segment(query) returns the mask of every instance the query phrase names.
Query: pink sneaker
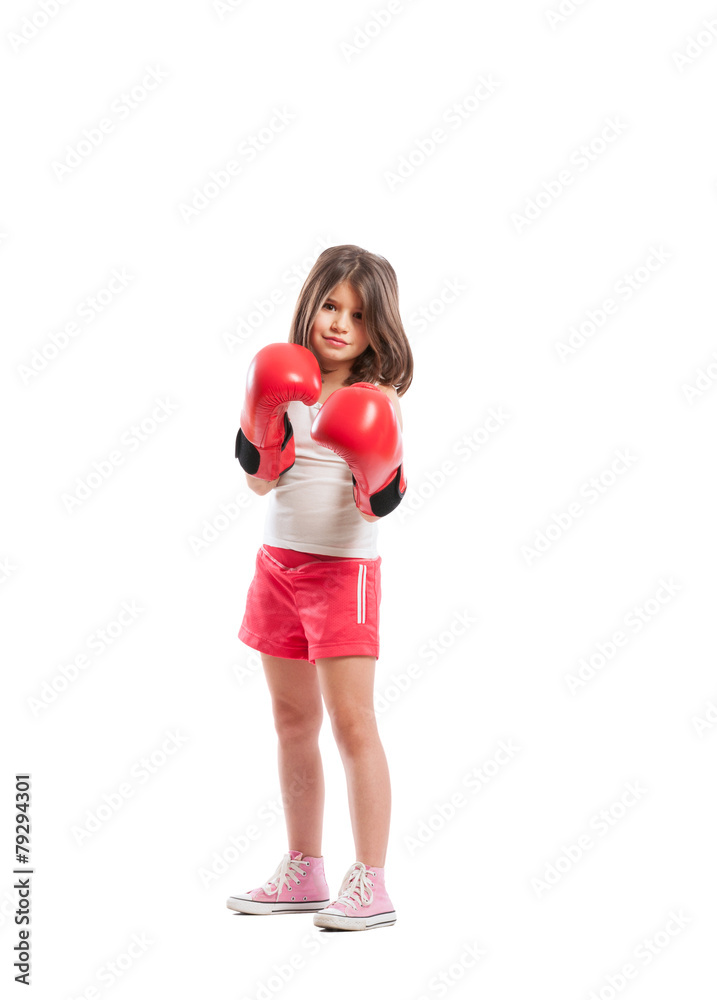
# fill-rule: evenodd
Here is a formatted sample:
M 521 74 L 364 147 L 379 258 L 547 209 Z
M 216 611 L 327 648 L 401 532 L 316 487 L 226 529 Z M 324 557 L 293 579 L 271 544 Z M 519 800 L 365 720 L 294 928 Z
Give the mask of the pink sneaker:
M 227 901 L 227 907 L 238 912 L 253 914 L 266 914 L 314 911 L 319 910 L 329 902 L 330 897 L 328 885 L 325 878 L 323 857 L 313 857 L 303 856 L 299 851 L 291 851 L 286 854 L 270 879 L 259 888 L 230 897 Z
M 313 922 L 317 926 L 345 930 L 363 930 L 381 926 L 388 926 L 396 923 L 396 913 L 385 889 L 385 869 L 365 866 L 363 862 L 355 862 L 344 877 L 337 900 L 315 914 Z

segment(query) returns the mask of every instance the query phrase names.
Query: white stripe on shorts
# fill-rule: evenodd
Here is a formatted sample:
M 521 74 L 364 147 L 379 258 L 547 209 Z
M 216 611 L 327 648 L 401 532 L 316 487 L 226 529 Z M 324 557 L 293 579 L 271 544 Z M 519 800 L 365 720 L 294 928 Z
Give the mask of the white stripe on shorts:
M 357 587 L 357 624 L 365 623 L 366 585 L 366 564 L 359 564 L 358 568 Z

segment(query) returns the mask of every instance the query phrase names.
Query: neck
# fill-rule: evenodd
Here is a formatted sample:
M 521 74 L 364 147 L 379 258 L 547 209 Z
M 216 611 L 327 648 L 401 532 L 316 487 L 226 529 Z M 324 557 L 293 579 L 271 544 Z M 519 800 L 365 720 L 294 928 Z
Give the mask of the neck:
M 327 386 L 341 386 L 343 383 L 350 373 L 350 366 L 345 366 L 326 373 L 322 374 L 322 383 Z

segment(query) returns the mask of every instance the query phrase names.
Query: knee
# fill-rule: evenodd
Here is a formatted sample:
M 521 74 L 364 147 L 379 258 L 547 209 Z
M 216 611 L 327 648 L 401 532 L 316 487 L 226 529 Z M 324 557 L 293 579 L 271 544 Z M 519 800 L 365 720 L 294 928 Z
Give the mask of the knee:
M 323 720 L 323 711 L 321 706 L 298 706 L 294 704 L 281 703 L 274 705 L 273 710 L 275 728 L 278 736 L 283 742 L 296 742 L 317 739 Z
M 355 706 L 348 711 L 335 713 L 332 717 L 332 730 L 338 747 L 343 751 L 355 753 L 367 746 L 372 745 L 377 738 L 377 729 L 375 715 L 373 709 L 358 713 Z

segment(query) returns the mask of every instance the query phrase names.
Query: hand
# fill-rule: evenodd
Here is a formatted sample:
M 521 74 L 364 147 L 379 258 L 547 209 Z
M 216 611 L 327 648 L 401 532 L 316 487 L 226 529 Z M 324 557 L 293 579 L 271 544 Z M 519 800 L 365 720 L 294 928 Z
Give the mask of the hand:
M 403 498 L 407 485 L 403 472 L 402 436 L 393 404 L 379 388 L 366 382 L 339 388 L 331 394 L 321 408 L 311 427 L 311 437 L 318 443 L 332 450 L 346 461 L 352 473 L 355 503 L 361 513 L 381 517 L 395 509 Z
M 312 352 L 298 344 L 288 343 L 275 343 L 262 348 L 256 355 L 249 366 L 246 391 L 235 447 L 235 455 L 243 469 L 250 475 L 269 482 L 274 481 L 294 464 L 295 452 L 292 427 L 287 412 L 289 402 L 298 400 L 310 406 L 317 402 L 321 392 L 321 375 L 318 363 Z

